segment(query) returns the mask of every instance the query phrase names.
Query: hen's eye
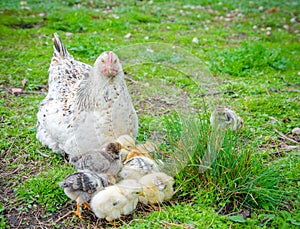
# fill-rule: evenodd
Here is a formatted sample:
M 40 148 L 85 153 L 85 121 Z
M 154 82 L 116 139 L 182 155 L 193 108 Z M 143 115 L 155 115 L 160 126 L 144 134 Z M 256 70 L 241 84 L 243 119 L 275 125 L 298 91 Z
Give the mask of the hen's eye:
M 105 62 L 104 59 L 101 59 L 101 62 L 104 63 Z
M 117 59 L 116 58 L 113 62 L 115 65 L 117 63 Z

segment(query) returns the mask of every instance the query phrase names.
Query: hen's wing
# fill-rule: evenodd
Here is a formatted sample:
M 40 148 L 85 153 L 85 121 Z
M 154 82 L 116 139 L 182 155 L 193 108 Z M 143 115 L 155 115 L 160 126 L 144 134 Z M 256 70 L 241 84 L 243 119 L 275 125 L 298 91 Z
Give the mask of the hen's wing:
M 91 69 L 91 66 L 74 59 L 68 52 L 57 34 L 54 34 L 54 51 L 49 70 L 48 87 L 48 92 L 46 97 L 40 104 L 37 116 L 38 121 L 37 124 L 37 131 L 36 138 L 44 145 L 46 145 L 53 150 L 57 152 L 63 152 L 63 146 L 72 132 L 72 124 L 74 109 L 75 95 L 78 89 L 80 83 L 83 79 L 87 78 Z

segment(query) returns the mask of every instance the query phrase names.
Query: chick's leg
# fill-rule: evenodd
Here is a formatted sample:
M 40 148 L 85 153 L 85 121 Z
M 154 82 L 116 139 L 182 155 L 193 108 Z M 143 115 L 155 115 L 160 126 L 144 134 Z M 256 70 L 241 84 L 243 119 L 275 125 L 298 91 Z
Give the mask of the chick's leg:
M 158 211 L 162 209 L 161 208 L 159 204 L 157 207 L 154 203 L 149 203 L 148 206 L 152 206 L 151 207 L 154 211 Z
M 87 209 L 91 211 L 92 210 L 89 203 L 85 202 L 83 203 L 84 209 Z
M 108 221 L 107 224 L 114 227 L 119 227 L 120 225 L 120 223 L 112 221 Z
M 78 218 L 83 219 L 83 218 L 81 214 L 81 205 L 78 201 L 76 205 L 77 207 L 75 213 L 76 216 L 78 216 Z

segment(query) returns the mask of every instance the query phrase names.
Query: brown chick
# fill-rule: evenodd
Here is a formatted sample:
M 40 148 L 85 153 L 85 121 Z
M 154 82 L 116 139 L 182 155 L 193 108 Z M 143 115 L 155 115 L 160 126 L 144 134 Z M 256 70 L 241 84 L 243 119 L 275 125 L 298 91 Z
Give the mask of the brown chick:
M 59 183 L 60 187 L 64 188 L 65 194 L 71 199 L 76 201 L 77 207 L 75 213 L 80 219 L 84 218 L 81 215 L 81 205 L 83 204 L 85 207 L 90 208 L 88 203 L 94 194 L 108 186 L 110 184 L 114 184 L 115 180 L 113 176 L 106 174 L 98 174 L 94 172 L 87 170 L 83 170 L 69 175 L 65 178 L 63 182 Z
M 79 156 L 72 157 L 69 162 L 74 165 L 76 169 L 81 170 L 87 170 L 85 169 L 98 173 L 105 173 L 114 175 L 118 173 L 122 166 L 120 154 L 119 153 L 121 149 L 121 145 L 118 143 L 110 143 L 106 146 L 105 150 L 95 151 L 91 151 L 86 153 Z

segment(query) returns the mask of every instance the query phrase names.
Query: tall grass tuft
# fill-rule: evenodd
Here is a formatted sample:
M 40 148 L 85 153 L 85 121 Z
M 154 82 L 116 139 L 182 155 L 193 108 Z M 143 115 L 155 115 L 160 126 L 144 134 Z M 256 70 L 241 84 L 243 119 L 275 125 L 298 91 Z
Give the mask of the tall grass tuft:
M 256 153 L 255 143 L 244 142 L 242 134 L 233 131 L 213 128 L 210 124 L 208 116 L 209 115 L 205 114 L 197 117 L 183 117 L 175 116 L 166 120 L 166 125 L 169 133 L 167 139 L 170 150 L 170 161 L 165 164 L 166 171 L 173 171 L 177 184 L 178 191 L 177 194 L 180 199 L 186 196 L 191 196 L 201 190 L 211 192 L 215 198 L 216 203 L 220 208 L 220 212 L 227 203 L 234 204 L 233 208 L 237 210 L 245 205 L 249 207 L 267 207 L 273 209 L 284 205 L 284 199 L 288 199 L 290 195 L 286 190 L 281 188 L 283 165 L 263 165 Z

